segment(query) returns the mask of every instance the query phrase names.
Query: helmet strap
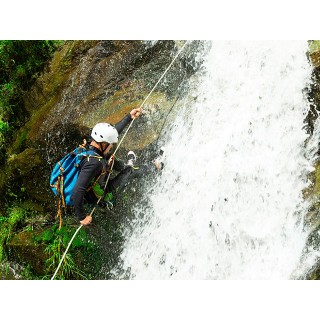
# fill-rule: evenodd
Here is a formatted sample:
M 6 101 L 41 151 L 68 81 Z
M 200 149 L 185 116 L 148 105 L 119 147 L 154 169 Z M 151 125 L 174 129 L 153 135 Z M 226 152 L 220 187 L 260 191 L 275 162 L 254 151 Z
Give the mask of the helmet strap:
M 102 142 L 99 143 L 100 147 L 100 148 L 103 154 L 108 147 L 109 147 L 109 143 L 108 142 L 105 148 L 103 148 Z

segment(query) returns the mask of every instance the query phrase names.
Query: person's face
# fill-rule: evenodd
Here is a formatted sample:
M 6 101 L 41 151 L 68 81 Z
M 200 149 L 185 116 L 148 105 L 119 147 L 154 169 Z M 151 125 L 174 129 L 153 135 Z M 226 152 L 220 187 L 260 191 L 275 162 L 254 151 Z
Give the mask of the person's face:
M 105 142 L 102 143 L 103 149 L 105 149 L 104 154 L 104 155 L 108 155 L 106 154 L 109 153 L 109 151 L 113 148 L 113 144 L 109 144 Z

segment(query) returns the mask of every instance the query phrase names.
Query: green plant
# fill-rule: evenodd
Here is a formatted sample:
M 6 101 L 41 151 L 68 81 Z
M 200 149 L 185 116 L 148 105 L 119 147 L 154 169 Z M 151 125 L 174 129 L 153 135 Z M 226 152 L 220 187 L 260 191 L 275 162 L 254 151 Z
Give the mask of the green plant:
M 8 220 L 8 218 L 6 217 L 0 216 L 0 226 L 2 222 L 7 222 Z
M 9 132 L 9 124 L 6 122 L 1 120 L 1 117 L 0 120 L 0 152 L 4 153 L 5 151 L 5 144 L 7 136 Z
M 8 237 L 9 231 L 8 217 L 0 216 L 0 262 L 2 262 L 4 258 L 4 245 Z
M 0 40 L 0 160 L 5 158 L 5 153 L 4 144 L 12 139 L 15 130 L 21 127 L 25 123 L 28 118 L 28 113 L 25 107 L 23 98 L 25 94 L 33 84 L 49 59 L 53 53 L 63 42 L 47 40 L 43 41 L 29 41 L 7 40 Z
M 40 236 L 36 237 L 35 238 L 36 241 L 42 243 L 49 244 L 53 242 L 55 238 L 59 237 L 62 241 L 64 246 L 66 247 L 71 239 L 75 231 L 75 227 L 69 225 L 68 226 L 67 221 L 64 226 L 60 229 L 59 229 L 57 224 L 54 225 L 49 229 L 44 230 L 42 234 Z M 92 243 L 89 242 L 87 234 L 82 228 L 72 243 L 71 248 L 71 249 L 83 247 L 87 248 L 91 248 L 93 247 Z
M 66 249 L 76 229 L 66 224 L 59 230 L 57 225 L 55 225 L 49 229 L 43 231 L 41 235 L 35 238 L 35 240 L 46 245 L 44 252 L 48 257 L 46 260 L 46 267 L 48 275 L 43 278 L 46 279 L 55 272 Z M 69 251 L 66 255 L 57 274 L 56 279 L 88 279 L 88 277 L 77 267 L 72 253 L 72 249 L 75 250 L 81 247 L 81 250 L 88 249 L 92 249 L 93 245 L 88 240 L 87 233 L 81 229 L 77 236 L 74 240 Z
M 0 280 L 7 279 L 9 278 L 10 272 L 10 266 L 8 262 L 5 261 L 0 263 Z
M 6 242 L 8 238 L 9 233 L 8 224 L 6 220 L 2 219 L 1 221 L 0 219 L 0 263 L 4 258 L 5 254 L 4 253 L 4 245 Z M 3 218 L 5 217 L 0 217 Z
M 9 126 L 7 122 L 0 120 L 0 133 L 3 134 L 4 134 L 9 130 Z
M 19 225 L 23 223 L 25 218 L 26 217 L 31 214 L 31 212 L 20 207 L 16 205 L 7 210 L 7 216 L 1 216 L 0 219 L 0 263 L 4 258 L 5 257 L 4 250 L 4 246 L 8 240 L 9 240 L 13 233 L 19 226 Z
M 45 252 L 49 257 L 46 261 L 46 267 L 49 273 L 54 273 L 59 264 L 64 252 L 65 248 L 62 237 L 58 236 L 46 247 Z M 76 267 L 74 260 L 69 252 L 65 257 L 57 274 L 56 279 L 68 279 L 72 278 L 79 279 L 87 279 L 86 274 L 82 273 L 80 269 Z
M 26 210 L 18 206 L 13 206 L 9 211 L 9 213 L 8 222 L 10 226 L 10 234 L 16 228 L 18 224 L 22 222 L 28 213 Z

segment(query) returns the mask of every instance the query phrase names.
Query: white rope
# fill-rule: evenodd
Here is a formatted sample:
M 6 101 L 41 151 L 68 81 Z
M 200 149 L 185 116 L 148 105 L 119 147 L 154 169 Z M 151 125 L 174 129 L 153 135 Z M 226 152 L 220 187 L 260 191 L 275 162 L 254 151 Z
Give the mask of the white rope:
M 182 47 L 176 55 L 170 64 L 159 79 L 150 92 L 146 97 L 140 106 L 141 109 L 143 106 L 152 93 L 163 78 L 171 67 L 174 62 L 180 54 L 186 45 L 188 41 L 186 41 Z M 77 229 L 74 234 L 69 243 L 63 255 L 55 272 L 51 279 L 53 281 L 57 273 L 60 268 L 63 261 L 75 237 L 82 227 L 82 223 Z M 135 119 L 135 117 L 130 123 L 129 127 L 128 128 L 124 134 L 116 149 L 113 154 L 113 156 L 115 155 L 119 148 L 119 147 L 127 134 L 133 123 Z M 90 214 L 90 216 L 92 216 L 97 206 L 101 200 L 104 195 L 104 193 L 98 200 L 96 204 L 92 210 Z M 114 162 L 113 160 L 110 171 L 105 184 L 104 188 L 104 192 L 105 190 L 110 177 Z

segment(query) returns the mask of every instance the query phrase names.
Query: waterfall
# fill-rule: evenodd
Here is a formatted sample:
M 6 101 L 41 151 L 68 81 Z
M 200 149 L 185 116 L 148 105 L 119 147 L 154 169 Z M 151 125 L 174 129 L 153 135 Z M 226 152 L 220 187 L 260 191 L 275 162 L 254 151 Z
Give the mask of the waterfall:
M 188 96 L 182 101 L 174 122 L 170 124 L 160 140 L 166 148 L 166 165 L 154 182 L 145 185 L 146 200 L 136 205 L 133 225 L 126 230 L 124 249 L 122 255 L 123 269 L 130 273 L 131 279 L 293 279 L 303 276 L 315 259 L 301 259 L 309 231 L 304 226 L 304 218 L 309 204 L 303 198 L 302 192 L 309 184 L 307 174 L 312 170 L 313 158 L 306 150 L 305 143 L 307 136 L 303 122 L 309 105 L 303 91 L 310 82 L 311 69 L 306 56 L 308 48 L 306 42 L 219 42 L 211 42 L 203 67 L 192 79 Z

